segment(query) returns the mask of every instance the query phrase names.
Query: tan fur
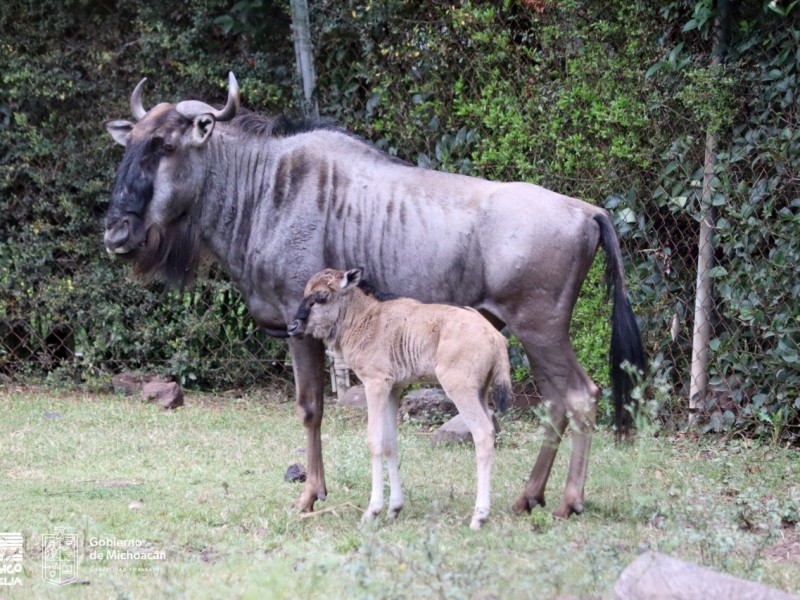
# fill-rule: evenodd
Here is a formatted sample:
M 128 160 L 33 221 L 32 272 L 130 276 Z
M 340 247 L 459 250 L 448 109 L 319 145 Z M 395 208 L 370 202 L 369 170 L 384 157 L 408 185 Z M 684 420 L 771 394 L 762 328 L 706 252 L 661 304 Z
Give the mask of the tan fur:
M 492 387 L 510 391 L 509 364 L 506 339 L 474 309 L 438 304 L 424 304 L 407 297 L 381 301 L 358 286 L 361 271 L 341 271 L 327 269 L 311 277 L 304 291 L 304 304 L 310 305 L 308 315 L 303 324 L 306 333 L 323 340 L 330 347 L 340 352 L 349 366 L 364 383 L 368 407 L 368 440 L 373 459 L 373 486 L 370 504 L 364 516 L 368 519 L 381 511 L 383 502 L 382 457 L 387 456 L 391 488 L 390 516 L 394 517 L 402 507 L 397 460 L 396 419 L 399 395 L 404 384 L 419 382 L 439 382 L 453 401 L 472 432 L 478 463 L 478 493 L 471 527 L 477 530 L 488 515 L 491 465 L 493 460 L 494 430 L 487 406 Z

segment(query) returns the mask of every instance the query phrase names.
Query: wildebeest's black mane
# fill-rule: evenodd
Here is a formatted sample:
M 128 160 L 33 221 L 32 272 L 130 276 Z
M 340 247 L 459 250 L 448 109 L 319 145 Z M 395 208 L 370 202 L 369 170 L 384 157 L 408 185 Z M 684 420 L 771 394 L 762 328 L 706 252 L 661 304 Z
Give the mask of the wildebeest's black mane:
M 266 117 L 241 107 L 230 123 L 236 126 L 245 134 L 256 137 L 268 137 L 281 138 L 319 130 L 332 131 L 351 138 L 378 152 L 393 162 L 409 165 L 409 163 L 378 148 L 373 144 L 355 134 L 328 121 L 316 119 L 312 120 L 293 120 L 282 114 L 271 117 Z
M 267 117 L 240 107 L 231 123 L 239 128 L 244 133 L 257 137 L 287 137 L 301 133 L 317 130 L 331 130 L 345 133 L 347 132 L 328 122 L 317 120 L 293 120 L 283 114 Z

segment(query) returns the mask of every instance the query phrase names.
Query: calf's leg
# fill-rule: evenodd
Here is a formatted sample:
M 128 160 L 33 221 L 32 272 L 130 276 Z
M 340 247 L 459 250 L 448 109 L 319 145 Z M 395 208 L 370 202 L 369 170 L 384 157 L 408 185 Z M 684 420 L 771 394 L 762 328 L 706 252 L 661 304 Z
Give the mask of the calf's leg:
M 471 530 L 479 530 L 488 517 L 490 507 L 491 485 L 491 473 L 493 462 L 495 432 L 493 423 L 485 407 L 485 400 L 481 399 L 481 389 L 477 386 L 465 386 L 463 380 L 463 371 L 443 370 L 437 369 L 437 377 L 444 390 L 453 401 L 466 424 L 471 432 L 476 452 L 477 474 L 477 490 L 475 507 L 470 524 Z
M 404 501 L 399 472 L 398 440 L 397 427 L 397 417 L 402 386 L 398 386 L 391 390 L 387 409 L 384 414 L 384 450 L 387 460 L 390 489 L 389 511 L 387 516 L 391 519 L 395 519 L 403 507 Z
M 386 441 L 385 436 L 387 413 L 389 409 L 391 385 L 383 380 L 365 380 L 364 385 L 368 411 L 368 430 L 367 435 L 372 464 L 372 487 L 369 505 L 361 520 L 366 521 L 380 513 L 383 507 L 384 492 L 383 479 L 383 459 Z
M 307 435 L 307 458 L 308 462 L 307 475 L 304 488 L 294 507 L 302 512 L 312 512 L 315 500 L 325 500 L 327 493 L 324 472 L 321 437 L 321 426 L 323 415 L 323 398 L 325 369 L 323 344 L 308 336 L 303 338 L 290 338 L 289 343 L 293 364 L 298 404 L 302 412 L 302 416 Z

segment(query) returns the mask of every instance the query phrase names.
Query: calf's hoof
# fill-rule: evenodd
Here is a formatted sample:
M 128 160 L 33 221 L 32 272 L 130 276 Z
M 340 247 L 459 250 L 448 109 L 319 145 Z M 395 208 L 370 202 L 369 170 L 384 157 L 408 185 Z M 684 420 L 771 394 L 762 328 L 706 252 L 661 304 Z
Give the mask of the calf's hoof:
M 390 508 L 387 514 L 387 518 L 390 520 L 396 520 L 399 515 L 403 507 L 401 504 L 400 506 L 394 507 L 390 507 Z
M 530 513 L 535 507 L 540 506 L 545 507 L 545 502 L 544 497 L 529 498 L 523 494 L 516 500 L 512 506 L 512 510 L 515 514 L 520 515 L 524 513 Z
M 380 513 L 383 507 L 369 507 L 364 513 L 361 520 L 362 523 L 372 522 Z
M 476 531 L 480 530 L 483 524 L 488 518 L 488 509 L 476 509 L 471 520 L 470 527 L 471 530 Z

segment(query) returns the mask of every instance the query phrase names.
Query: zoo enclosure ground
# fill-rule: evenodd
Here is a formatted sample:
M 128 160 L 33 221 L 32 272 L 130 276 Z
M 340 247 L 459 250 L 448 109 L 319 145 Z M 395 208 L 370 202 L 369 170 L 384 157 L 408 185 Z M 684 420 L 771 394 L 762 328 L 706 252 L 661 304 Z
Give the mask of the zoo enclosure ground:
M 119 396 L 79 394 L 42 388 L 0 389 L 0 471 L 6 474 L 0 492 L 0 532 L 21 532 L 25 540 L 22 585 L 3 590 L 13 597 L 149 598 L 156 597 L 233 597 L 470 598 L 483 593 L 505 598 L 605 595 L 623 568 L 645 549 L 657 550 L 794 593 L 800 593 L 800 464 L 797 451 L 747 440 L 642 433 L 632 445 L 615 445 L 611 433 L 600 431 L 593 446 L 585 515 L 554 523 L 548 509 L 537 509 L 528 517 L 513 517 L 508 508 L 526 479 L 541 442 L 542 425 L 527 412 L 505 416 L 497 445 L 491 516 L 484 530 L 476 534 L 467 528 L 474 492 L 474 451 L 468 446 L 431 448 L 427 425 L 407 420 L 400 427 L 401 472 L 408 501 L 398 521 L 363 525 L 358 521 L 368 499 L 370 482 L 365 412 L 328 406 L 323 431 L 329 497 L 313 514 L 296 514 L 289 509 L 300 488 L 282 479 L 288 465 L 304 461 L 304 435 L 289 391 L 254 391 L 245 395 L 188 395 L 186 407 L 170 412 Z M 60 526 L 78 532 L 83 544 L 77 564 L 79 585 L 56 587 L 41 580 L 42 537 Z M 163 558 L 118 559 L 90 557 L 90 540 L 132 540 L 148 551 L 163 551 Z M 553 504 L 563 486 L 569 443 L 560 451 L 548 492 Z

